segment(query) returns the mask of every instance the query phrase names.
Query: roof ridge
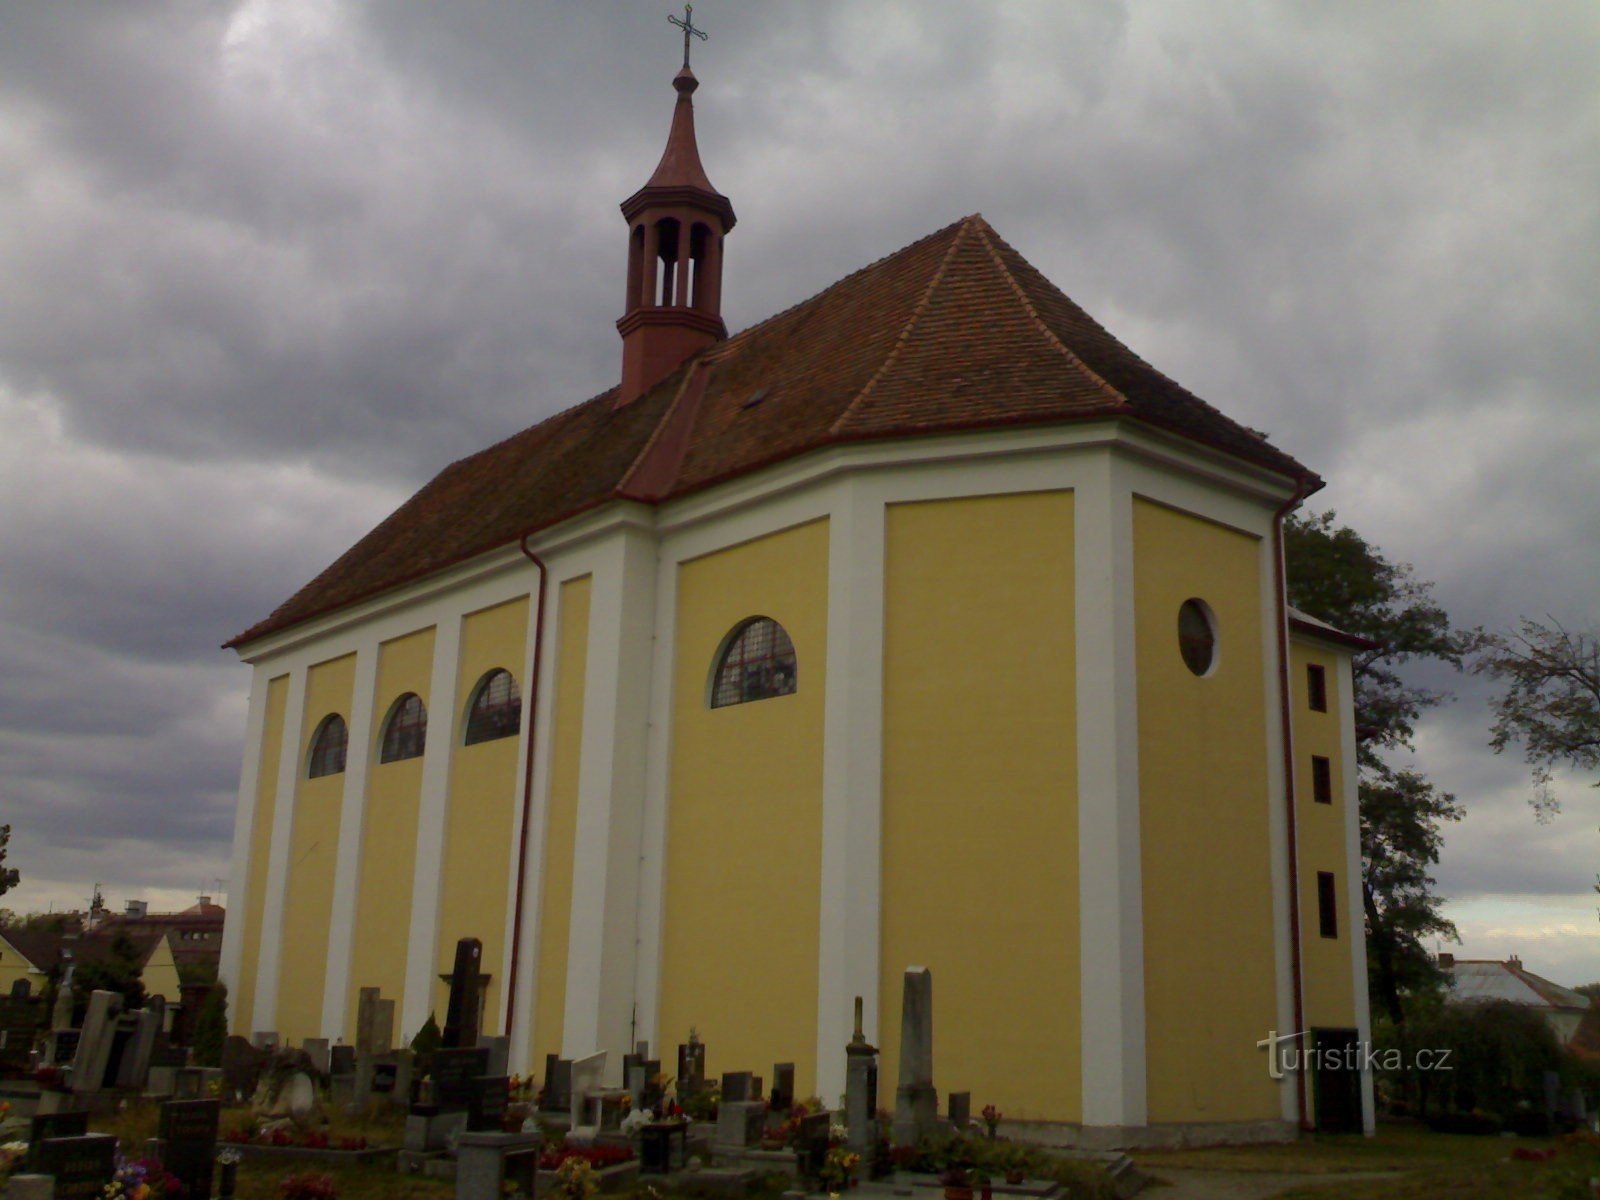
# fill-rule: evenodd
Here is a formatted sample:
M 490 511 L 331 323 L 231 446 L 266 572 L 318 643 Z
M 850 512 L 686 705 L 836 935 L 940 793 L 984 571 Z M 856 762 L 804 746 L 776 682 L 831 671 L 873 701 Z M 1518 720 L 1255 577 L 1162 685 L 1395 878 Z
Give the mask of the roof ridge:
M 991 259 L 1025 310 L 1034 326 L 1049 344 L 1053 346 L 1075 366 L 1081 370 L 1122 408 L 1131 409 L 1132 405 L 1126 396 L 1108 383 L 1100 374 L 1091 368 L 1052 331 L 1001 256 L 988 235 L 992 231 L 984 221 L 979 230 L 980 237 Z
M 972 214 L 944 226 L 878 258 L 806 297 L 702 351 L 700 356 L 714 363 L 732 351 L 740 343 L 780 320 L 817 301 L 861 276 L 873 271 L 888 262 L 946 235 L 975 218 L 982 219 L 978 214 Z
M 829 426 L 827 431 L 830 436 L 836 436 L 901 354 L 918 322 L 927 310 L 933 294 L 941 283 L 953 258 L 971 230 L 974 221 L 982 221 L 981 215 L 974 214 L 961 220 L 956 234 L 887 354 L 877 369 Z

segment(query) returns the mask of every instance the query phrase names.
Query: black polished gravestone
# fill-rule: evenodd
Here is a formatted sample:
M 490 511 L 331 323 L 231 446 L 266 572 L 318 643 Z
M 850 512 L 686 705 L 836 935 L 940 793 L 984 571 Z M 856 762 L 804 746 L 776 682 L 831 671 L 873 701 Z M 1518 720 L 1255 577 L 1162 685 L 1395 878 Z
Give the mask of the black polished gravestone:
M 58 1029 L 54 1033 L 51 1061 L 52 1065 L 63 1066 L 70 1066 L 74 1061 L 81 1038 L 81 1029 Z
M 481 940 L 474 938 L 458 939 L 451 979 L 446 1021 L 442 1037 L 444 1048 L 470 1048 L 477 1046 L 480 1008 L 479 998 L 482 951 Z
M 510 1081 L 508 1076 L 480 1076 L 471 1081 L 472 1096 L 468 1109 L 467 1129 L 474 1132 L 503 1130 L 510 1097 Z
M 160 1109 L 159 1136 L 164 1144 L 162 1160 L 167 1171 L 183 1182 L 188 1197 L 210 1198 L 221 1104 L 215 1098 L 164 1102 Z
M 35 1114 L 30 1120 L 29 1150 L 25 1160 L 24 1170 L 29 1173 L 36 1173 L 36 1161 L 45 1141 L 85 1136 L 88 1132 L 88 1111 Z
M 356 1069 L 356 1051 L 355 1047 L 343 1044 L 330 1046 L 330 1076 L 340 1076 L 354 1074 Z
M 53 1200 L 99 1200 L 114 1174 L 118 1140 L 112 1135 L 91 1134 L 64 1138 L 48 1139 L 41 1144 L 34 1172 L 54 1177 Z
M 462 1049 L 442 1049 L 434 1053 L 432 1078 L 433 1086 L 433 1103 L 439 1112 L 471 1112 L 475 1093 L 475 1082 L 487 1073 L 489 1052 L 487 1046 Z

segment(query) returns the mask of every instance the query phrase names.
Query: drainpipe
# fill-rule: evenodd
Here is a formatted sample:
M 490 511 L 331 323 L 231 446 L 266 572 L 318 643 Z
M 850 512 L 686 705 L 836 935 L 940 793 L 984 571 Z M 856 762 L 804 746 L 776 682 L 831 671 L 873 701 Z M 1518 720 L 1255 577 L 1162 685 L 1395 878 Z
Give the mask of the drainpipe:
M 1283 743 L 1289 898 L 1289 907 L 1293 1016 L 1296 1032 L 1303 1032 L 1304 1020 L 1297 849 L 1295 772 L 1291 714 L 1292 694 L 1290 678 L 1285 556 L 1283 540 L 1283 520 L 1300 503 L 1308 492 L 1302 479 L 1288 500 L 1276 510 L 1273 521 L 1275 581 L 1277 600 L 1281 734 Z M 1306 1072 L 1303 1068 L 1296 1072 L 1295 1095 L 1299 1127 L 1302 1132 L 1311 1132 L 1306 1092 Z
M 506 1036 L 510 1036 L 516 1020 L 516 996 L 519 954 L 521 942 L 527 855 L 533 805 L 533 779 L 540 679 L 543 654 L 547 568 L 543 560 L 528 548 L 529 532 L 520 537 L 520 550 L 539 571 L 535 621 L 535 641 L 530 679 L 526 693 L 530 707 L 523 783 L 524 797 L 517 868 L 509 975 L 506 988 L 507 1005 Z

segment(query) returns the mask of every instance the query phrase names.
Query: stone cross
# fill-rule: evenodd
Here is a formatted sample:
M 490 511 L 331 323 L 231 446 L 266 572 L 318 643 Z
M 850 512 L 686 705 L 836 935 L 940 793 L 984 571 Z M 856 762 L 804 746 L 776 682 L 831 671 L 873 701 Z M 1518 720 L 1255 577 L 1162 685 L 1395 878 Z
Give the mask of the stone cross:
M 669 14 L 668 19 L 671 24 L 680 28 L 684 31 L 684 53 L 683 68 L 688 69 L 690 65 L 690 58 L 691 36 L 704 41 L 708 39 L 708 33 L 693 26 L 692 21 L 692 5 L 685 4 L 685 17 L 681 20 Z
M 866 1160 L 875 1152 L 877 1140 L 877 1092 L 878 1074 L 877 1049 L 866 1041 L 862 1027 L 863 999 L 858 995 L 855 999 L 855 1030 L 851 1042 L 847 1045 L 846 1120 L 849 1145 Z
M 443 1045 L 448 1048 L 469 1048 L 477 1045 L 479 1030 L 479 992 L 482 945 L 478 938 L 463 938 L 457 941 L 455 959 L 450 984 L 450 995 L 445 1026 L 443 1032 Z

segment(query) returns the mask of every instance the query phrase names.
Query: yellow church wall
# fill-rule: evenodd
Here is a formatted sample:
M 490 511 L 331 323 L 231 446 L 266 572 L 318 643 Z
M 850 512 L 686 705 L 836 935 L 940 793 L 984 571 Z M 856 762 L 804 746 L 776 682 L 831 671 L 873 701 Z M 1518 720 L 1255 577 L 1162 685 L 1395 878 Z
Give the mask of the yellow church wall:
M 1260 540 L 1136 497 L 1133 518 L 1148 1112 L 1150 1122 L 1201 1122 L 1277 1118 L 1279 1097 L 1255 1043 L 1274 1027 L 1276 1014 L 1263 634 Z M 1218 658 L 1207 677 L 1193 676 L 1179 654 L 1179 607 L 1191 597 L 1203 600 L 1215 614 Z
M 485 999 L 486 1031 L 492 1031 L 506 973 L 505 928 L 509 882 L 506 865 L 514 830 L 521 738 L 512 736 L 455 748 L 449 785 L 435 975 L 450 973 L 457 939 L 477 936 L 483 944 L 482 970 L 491 976 Z M 468 708 L 479 680 L 495 667 L 509 670 L 522 692 L 529 602 L 524 598 L 469 615 L 463 623 L 456 694 L 460 701 L 452 736 L 464 739 Z M 448 999 L 448 986 L 435 980 L 432 1005 L 442 1021 Z
M 361 862 L 346 1013 L 346 1028 L 356 1028 L 360 988 L 377 987 L 402 1010 L 409 939 L 422 773 L 427 753 L 435 753 L 441 739 L 453 737 L 453 715 L 448 710 L 434 711 L 429 693 L 435 632 L 431 627 L 382 644 L 379 650 L 367 798 L 363 818 Z M 394 701 L 407 692 L 416 692 L 427 710 L 428 724 L 424 755 L 389 763 L 380 763 L 382 732 Z
M 1074 607 L 1074 498 L 1071 492 L 1045 492 L 894 505 L 886 513 L 882 935 L 879 1041 L 884 1043 L 880 1080 L 896 1080 L 903 972 L 910 965 L 928 966 L 934 975 L 938 1076 L 942 1088 L 972 1091 L 1013 1118 L 1073 1121 L 1081 1116 L 1081 1088 Z
M 233 1033 L 248 1037 L 253 1030 L 254 1001 L 262 926 L 264 918 L 271 841 L 289 678 L 283 675 L 269 681 L 266 694 L 264 720 L 248 865 L 247 883 L 241 915 L 242 939 L 239 973 L 229 997 L 230 1028 Z
M 799 1095 L 815 1089 L 820 901 L 821 823 L 828 569 L 828 522 L 823 519 L 682 563 L 678 570 L 671 769 L 669 781 L 661 985 L 657 1028 L 662 1045 L 675 1045 L 694 1027 L 708 1044 L 707 1065 L 711 1072 L 782 1060 L 794 1060 Z M 790 634 L 797 656 L 797 688 L 789 695 L 712 709 L 707 698 L 714 661 L 733 627 L 754 616 L 769 616 Z
M 350 654 L 312 667 L 308 670 L 301 741 L 295 761 L 297 777 L 283 908 L 278 996 L 274 1025 L 286 1043 L 320 1035 L 328 940 L 345 774 L 309 779 L 306 774 L 311 742 L 323 717 L 329 713 L 350 714 L 354 680 L 355 656 Z
M 1346 805 L 1343 754 L 1340 735 L 1340 708 L 1347 700 L 1339 692 L 1339 654 L 1292 641 L 1290 651 L 1298 861 L 1304 1020 L 1308 1026 L 1354 1027 L 1356 1023 L 1352 938 L 1362 931 L 1349 929 L 1348 860 L 1346 850 Z M 1330 940 L 1320 934 L 1317 882 L 1318 871 L 1334 873 L 1339 937 Z M 1331 767 L 1333 804 L 1321 804 L 1314 801 L 1311 760 L 1313 755 L 1328 757 Z M 1310 709 L 1307 666 L 1323 666 L 1327 692 L 1327 712 Z

